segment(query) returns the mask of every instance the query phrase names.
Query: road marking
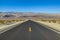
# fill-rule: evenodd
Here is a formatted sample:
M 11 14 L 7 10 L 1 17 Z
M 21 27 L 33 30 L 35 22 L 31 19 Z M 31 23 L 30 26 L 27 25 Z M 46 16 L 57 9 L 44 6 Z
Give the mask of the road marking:
M 30 26 L 29 28 L 29 32 L 33 31 L 32 30 Z

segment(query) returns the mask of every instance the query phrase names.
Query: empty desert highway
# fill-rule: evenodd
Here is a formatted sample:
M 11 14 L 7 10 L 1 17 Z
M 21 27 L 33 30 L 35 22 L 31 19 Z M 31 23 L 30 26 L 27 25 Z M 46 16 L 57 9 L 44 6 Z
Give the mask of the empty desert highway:
M 0 35 L 0 40 L 60 40 L 60 35 L 55 32 L 51 30 L 46 28 L 43 26 L 42 25 L 30 20 L 27 21 L 19 25 L 12 29 L 5 32 L 1 34 Z

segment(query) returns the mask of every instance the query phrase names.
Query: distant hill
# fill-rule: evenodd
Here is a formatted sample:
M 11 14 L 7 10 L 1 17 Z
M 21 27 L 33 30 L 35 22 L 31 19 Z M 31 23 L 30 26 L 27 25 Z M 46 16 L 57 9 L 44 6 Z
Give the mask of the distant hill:
M 39 13 L 27 12 L 0 12 L 0 18 L 6 18 L 4 17 L 13 18 L 39 18 L 52 19 L 60 19 L 60 14 L 51 14 L 43 13 Z

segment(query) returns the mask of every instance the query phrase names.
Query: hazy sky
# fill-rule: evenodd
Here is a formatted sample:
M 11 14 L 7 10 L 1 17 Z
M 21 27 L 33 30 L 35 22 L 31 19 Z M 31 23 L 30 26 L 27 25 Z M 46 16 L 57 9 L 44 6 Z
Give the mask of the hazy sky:
M 1 11 L 6 12 L 39 12 L 52 13 L 60 13 L 60 0 L 0 0 L 0 13 Z

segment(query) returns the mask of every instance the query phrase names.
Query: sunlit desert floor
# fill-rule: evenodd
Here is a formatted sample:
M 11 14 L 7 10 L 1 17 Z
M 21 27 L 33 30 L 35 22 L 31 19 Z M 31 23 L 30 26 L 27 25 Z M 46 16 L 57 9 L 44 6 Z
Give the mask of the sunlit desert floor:
M 45 26 L 53 29 L 59 32 L 60 32 L 60 24 L 58 23 L 52 23 L 40 21 L 35 21 L 37 22 L 45 25 L 47 25 Z
M 4 24 L 0 25 L 0 33 L 8 30 L 14 27 L 19 24 L 25 22 L 23 21 L 19 21 L 21 22 L 17 22 L 12 24 Z

